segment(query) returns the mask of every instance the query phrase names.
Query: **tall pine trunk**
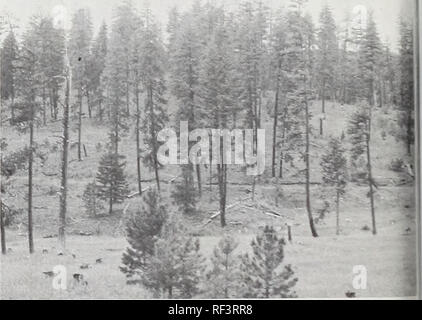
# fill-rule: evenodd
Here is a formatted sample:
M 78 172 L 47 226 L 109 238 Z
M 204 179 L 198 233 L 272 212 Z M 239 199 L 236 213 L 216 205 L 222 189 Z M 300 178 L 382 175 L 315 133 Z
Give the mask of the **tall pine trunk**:
M 137 175 L 138 187 L 139 195 L 142 195 L 141 174 L 141 166 L 140 147 L 140 136 L 139 132 L 140 128 L 140 116 L 139 95 L 139 91 L 137 87 L 136 92 L 136 153 L 137 171 Z
M 129 71 L 127 71 L 126 74 L 126 113 L 129 118 L 130 115 L 130 104 L 129 83 Z
M 340 214 L 339 210 L 340 194 L 339 190 L 336 190 L 336 235 L 340 235 Z
M 276 87 L 275 99 L 274 110 L 274 115 L 273 132 L 273 136 L 272 157 L 272 177 L 275 177 L 276 173 L 276 153 L 277 135 L 278 115 L 279 95 L 280 86 L 279 81 L 280 83 L 280 77 L 279 72 L 277 76 Z M 279 67 L 280 69 L 280 65 L 279 63 Z
M 66 87 L 65 102 L 63 116 L 63 139 L 62 158 L 61 179 L 60 202 L 59 225 L 59 235 L 58 233 L 59 242 L 63 250 L 65 249 L 65 231 L 66 221 L 67 199 L 67 182 L 68 160 L 69 134 L 69 121 L 70 99 L 70 75 L 67 75 L 66 80 Z
M 32 204 L 33 190 L 33 164 L 34 132 L 34 108 L 33 103 L 36 103 L 34 98 L 30 104 L 30 112 L 31 116 L 29 126 L 30 131 L 29 144 L 28 167 L 28 240 L 29 250 L 30 254 L 34 253 L 33 229 L 33 214 L 32 210 L 33 208 Z
M 6 244 L 5 225 L 5 217 L 3 209 L 3 205 L 0 198 L 0 224 L 1 242 L 1 251 L 3 255 L 5 255 L 7 251 Z
M 109 197 L 109 215 L 112 215 L 113 209 L 113 188 L 110 184 Z
M 284 108 L 284 112 L 282 120 L 283 127 L 282 130 L 282 137 L 281 146 L 280 159 L 279 178 L 282 179 L 283 177 L 284 156 L 284 154 L 283 150 L 285 145 L 286 139 L 286 128 L 287 122 L 286 124 L 287 110 L 287 103 L 286 103 Z
M 413 105 L 411 106 L 409 106 L 409 108 L 407 116 L 407 134 L 406 132 L 407 138 L 407 152 L 410 157 L 412 154 L 412 147 L 413 139 L 412 130 L 413 124 L 412 113 Z
M 78 114 L 78 160 L 80 161 L 82 160 L 81 153 L 81 144 L 82 126 L 82 94 L 81 89 L 79 89 L 78 96 L 79 111 Z
M 90 97 L 89 91 L 88 89 L 86 93 L 87 101 L 88 111 L 88 115 L 91 120 L 92 117 L 92 107 Z
M 116 117 L 114 127 L 114 136 L 115 134 L 114 140 L 115 138 L 114 144 L 115 150 L 114 150 L 116 155 L 118 155 L 119 147 L 119 123 L 120 119 L 119 110 L 116 110 Z
M 101 123 L 103 120 L 103 111 L 104 113 L 102 106 L 102 98 L 100 98 L 98 102 L 98 116 Z
M 202 193 L 201 179 L 201 175 L 200 166 L 198 163 L 196 166 L 197 179 L 198 187 L 199 196 L 201 197 Z
M 225 165 L 223 164 L 218 164 L 217 169 L 218 167 L 218 175 L 219 195 L 220 223 L 223 228 L 226 226 L 226 188 L 225 175 L 226 177 L 225 170 Z
M 370 136 L 371 124 L 371 120 L 369 120 L 368 131 L 367 135 L 366 136 L 366 147 L 367 161 L 368 177 L 369 193 L 371 209 L 372 227 L 372 231 L 373 235 L 377 235 L 376 222 L 375 212 L 374 197 L 373 183 L 372 168 L 371 160 L 370 143 Z
M 47 115 L 46 106 L 46 98 L 45 87 L 43 84 L 42 93 L 42 105 L 43 121 L 43 125 L 45 126 L 47 121 L 46 119 Z
M 322 107 L 320 121 L 320 134 L 322 137 L 323 133 L 323 117 L 325 114 L 325 80 L 323 80 L 322 89 Z
M 224 138 L 220 137 L 220 165 L 219 163 L 217 167 L 218 169 L 218 175 L 219 195 L 220 217 L 221 228 L 226 226 L 226 215 L 225 217 L 226 209 L 226 190 L 227 192 L 226 185 L 227 181 L 226 180 L 227 175 L 225 171 L 226 171 L 226 166 L 224 163 L 223 143 L 223 139 Z
M 11 120 L 13 124 L 15 117 L 15 111 L 14 107 L 15 109 L 14 102 L 15 98 L 14 96 L 14 92 L 12 92 L 11 101 Z
M 209 191 L 212 192 L 212 162 L 211 158 L 213 157 L 210 157 L 209 172 Z
M 284 156 L 282 151 L 280 154 L 279 172 L 279 178 L 282 179 L 283 179 L 283 158 Z
M 209 183 L 210 199 L 212 199 L 212 193 L 211 195 L 212 189 L 212 171 L 213 173 L 212 166 L 212 139 L 210 140 L 209 151 L 210 158 L 209 169 Z
M 58 112 L 58 94 L 57 90 L 59 89 L 55 88 L 53 91 L 53 108 L 54 120 L 57 120 Z
M 314 223 L 311 207 L 310 182 L 310 161 L 309 157 L 310 153 L 310 143 L 309 138 L 310 134 L 309 121 L 309 108 L 307 96 L 307 82 L 305 77 L 304 80 L 304 88 L 305 110 L 305 118 L 306 124 L 305 133 L 306 137 L 305 146 L 305 151 L 306 173 L 306 208 L 307 210 L 309 223 L 311 231 L 313 237 L 318 237 L 318 235 Z
M 158 168 L 157 149 L 156 133 L 155 124 L 155 118 L 154 114 L 152 85 L 151 81 L 148 88 L 148 93 L 149 97 L 148 101 L 150 110 L 150 115 L 151 127 L 150 131 L 152 146 L 153 150 L 152 151 L 153 163 L 155 175 L 156 182 L 158 191 L 160 191 L 160 184 Z

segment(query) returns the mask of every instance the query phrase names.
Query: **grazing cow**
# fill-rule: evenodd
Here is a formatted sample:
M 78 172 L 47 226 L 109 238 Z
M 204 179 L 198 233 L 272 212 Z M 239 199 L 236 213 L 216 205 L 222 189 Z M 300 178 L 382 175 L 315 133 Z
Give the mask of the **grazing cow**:
M 74 283 L 79 285 L 86 286 L 88 285 L 88 283 L 84 278 L 83 274 L 80 274 L 76 273 L 74 274 L 73 275 L 73 279 Z
M 73 278 L 76 282 L 80 282 L 84 280 L 84 278 L 82 274 L 75 273 L 74 275 L 73 273 Z
M 52 277 L 56 274 L 52 271 L 47 271 L 42 273 L 47 277 Z

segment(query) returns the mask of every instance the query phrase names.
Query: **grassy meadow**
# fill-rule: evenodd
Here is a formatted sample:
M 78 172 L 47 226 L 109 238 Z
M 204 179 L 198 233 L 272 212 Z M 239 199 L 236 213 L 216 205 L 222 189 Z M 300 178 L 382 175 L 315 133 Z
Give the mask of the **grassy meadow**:
M 345 298 L 345 292 L 352 290 L 353 266 L 364 265 L 368 272 L 368 286 L 366 290 L 355 290 L 357 298 L 380 297 L 412 297 L 416 295 L 416 215 L 413 182 L 406 172 L 393 172 L 389 167 L 392 159 L 403 158 L 406 152 L 404 144 L 387 133 L 397 129 L 394 112 L 377 109 L 375 115 L 372 144 L 374 176 L 379 185 L 375 195 L 378 235 L 374 236 L 365 227 L 371 224 L 367 186 L 353 183 L 349 184 L 341 203 L 341 236 L 335 236 L 335 213 L 330 213 L 316 225 L 321 237 L 315 239 L 311 237 L 306 217 L 304 184 L 282 185 L 282 198 L 275 203 L 276 180 L 270 178 L 271 140 L 271 121 L 268 116 L 265 122 L 266 136 L 267 170 L 257 183 L 255 203 L 263 203 L 277 209 L 279 218 L 256 207 L 250 198 L 251 178 L 235 167 L 230 169 L 228 180 L 238 182 L 228 186 L 228 205 L 240 202 L 227 210 L 228 227 L 222 232 L 218 218 L 206 225 L 211 215 L 218 209 L 217 186 L 208 186 L 208 170 L 203 170 L 203 193 L 196 216 L 184 218 L 192 234 L 200 237 L 202 254 L 208 258 L 224 231 L 233 234 L 239 241 L 238 253 L 247 251 L 252 237 L 266 224 L 274 225 L 280 235 L 286 236 L 286 222 L 292 225 L 293 241 L 287 245 L 285 262 L 291 264 L 299 280 L 295 289 L 300 298 Z M 88 154 L 81 162 L 77 161 L 75 140 L 71 140 L 69 175 L 67 249 L 64 255 L 58 255 L 57 231 L 59 206 L 60 152 L 57 146 L 61 128 L 60 122 L 37 128 L 35 138 L 49 156 L 43 161 L 36 159 L 34 178 L 35 255 L 30 256 L 27 251 L 25 204 L 27 180 L 26 171 L 21 171 L 8 181 L 8 192 L 5 202 L 23 210 L 12 226 L 7 228 L 8 254 L 1 257 L 0 276 L 0 295 L 2 299 L 121 299 L 125 298 L 138 299 L 151 298 L 150 293 L 140 286 L 126 286 L 125 275 L 118 269 L 127 243 L 124 234 L 124 223 L 126 215 L 139 207 L 140 197 L 134 197 L 119 206 L 113 216 L 102 215 L 95 218 L 86 215 L 82 199 L 82 193 L 86 185 L 94 179 L 100 157 L 105 150 L 108 127 L 85 118 L 82 139 Z M 328 102 L 327 110 L 326 133 L 321 139 L 315 132 L 312 138 L 312 181 L 319 182 L 319 158 L 321 147 L 326 144 L 328 135 L 339 136 L 347 130 L 347 122 L 355 107 Z M 130 128 L 120 144 L 127 161 L 126 171 L 131 191 L 136 193 L 136 177 L 134 129 Z M 20 149 L 27 144 L 27 135 L 18 133 L 13 128 L 2 126 L 2 135 L 8 143 L 7 153 Z M 68 279 L 66 291 L 58 291 L 53 288 L 52 279 L 43 273 L 51 270 L 58 264 L 66 267 Z M 170 180 L 179 174 L 178 166 L 168 166 L 159 171 L 163 182 L 163 197 L 168 200 L 173 186 Z M 320 185 L 313 185 L 311 190 L 314 215 L 319 205 Z M 84 286 L 74 283 L 71 275 L 75 273 L 82 273 L 88 284 Z M 143 167 L 143 187 L 151 185 L 152 172 Z M 299 182 L 303 179 L 290 174 L 287 168 L 285 181 Z M 314 115 L 318 115 L 320 104 L 315 102 L 312 109 Z M 312 123 L 316 129 L 319 121 L 315 116 Z M 74 123 L 71 138 L 76 139 Z M 87 269 L 80 268 L 84 263 L 89 265 Z M 170 211 L 175 207 L 168 201 Z

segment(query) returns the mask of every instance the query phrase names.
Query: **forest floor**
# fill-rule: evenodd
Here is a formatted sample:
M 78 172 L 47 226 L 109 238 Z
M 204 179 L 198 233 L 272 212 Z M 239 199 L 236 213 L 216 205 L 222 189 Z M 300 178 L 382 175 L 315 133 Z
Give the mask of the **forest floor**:
M 394 172 L 389 169 L 391 161 L 398 158 L 408 161 L 405 146 L 391 135 L 396 128 L 397 113 L 387 110 L 376 110 L 372 143 L 375 180 L 380 184 L 375 196 L 377 217 L 378 235 L 374 236 L 365 227 L 371 224 L 367 186 L 354 183 L 349 185 L 341 205 L 341 236 L 335 236 L 335 214 L 330 213 L 316 225 L 320 238 L 311 238 L 304 206 L 305 193 L 301 178 L 294 175 L 292 168 L 287 167 L 281 188 L 282 193 L 275 202 L 277 181 L 270 177 L 269 161 L 265 174 L 257 182 L 255 201 L 251 200 L 251 178 L 235 167 L 229 172 L 228 205 L 236 204 L 227 211 L 228 227 L 224 230 L 235 236 L 239 242 L 238 253 L 248 250 L 251 239 L 265 224 L 272 224 L 280 235 L 286 236 L 286 223 L 292 225 L 293 241 L 286 246 L 285 263 L 291 264 L 299 280 L 296 286 L 297 295 L 302 298 L 344 298 L 347 291 L 356 291 L 357 297 L 407 297 L 416 295 L 416 227 L 414 187 L 406 172 Z M 139 208 L 140 197 L 133 197 L 117 208 L 113 216 L 88 217 L 83 207 L 82 194 L 86 185 L 94 179 L 100 156 L 104 152 L 107 139 L 107 128 L 86 118 L 82 137 L 88 154 L 80 163 L 76 158 L 75 140 L 71 140 L 71 155 L 69 167 L 68 225 L 67 251 L 65 255 L 58 255 L 57 234 L 60 153 L 57 144 L 61 123 L 57 122 L 37 129 L 36 140 L 48 156 L 44 161 L 36 160 L 34 182 L 35 255 L 29 256 L 27 248 L 25 215 L 26 171 L 20 172 L 7 181 L 8 196 L 3 200 L 22 211 L 11 228 L 7 228 L 9 254 L 1 257 L 0 274 L 0 298 L 48 299 L 117 298 L 149 298 L 150 294 L 141 287 L 126 285 L 125 276 L 119 270 L 122 254 L 127 244 L 124 235 L 124 213 L 129 214 Z M 203 169 L 203 194 L 198 206 L 198 215 L 185 218 L 191 234 L 200 236 L 202 253 L 209 258 L 222 233 L 218 217 L 208 224 L 209 219 L 218 208 L 217 188 L 214 184 L 210 192 L 208 171 Z M 327 107 L 326 133 L 323 137 L 313 136 L 311 153 L 312 181 L 320 182 L 319 167 L 320 151 L 330 135 L 338 136 L 347 131 L 347 121 L 355 107 L 329 103 Z M 133 129 L 130 129 L 120 146 L 127 159 L 127 174 L 132 193 L 136 191 L 135 146 Z M 57 265 L 65 265 L 68 275 L 68 289 L 64 291 L 54 290 L 51 279 L 42 274 Z M 6 153 L 25 147 L 28 135 L 18 133 L 11 128 L 4 126 L 1 133 L 9 145 Z M 366 290 L 356 290 L 352 288 L 353 267 L 357 265 L 364 265 L 368 272 L 368 286 Z M 169 199 L 173 183 L 164 183 L 179 175 L 178 166 L 169 166 L 160 171 L 163 182 L 163 199 Z M 314 215 L 317 216 L 321 186 L 313 185 L 311 189 Z M 264 121 L 267 134 L 267 161 L 271 160 L 271 122 L 268 117 Z M 74 273 L 83 273 L 88 282 L 87 286 L 76 285 L 70 280 Z M 144 187 L 151 185 L 152 173 L 144 169 Z M 316 133 L 319 120 L 315 117 L 313 123 Z M 317 116 L 319 105 L 314 105 L 313 113 Z M 89 269 L 80 269 L 81 264 L 89 264 Z M 280 216 L 268 214 L 269 209 Z M 102 263 L 95 263 L 101 257 Z
M 347 291 L 355 291 L 358 298 L 373 297 L 412 297 L 416 295 L 416 239 L 414 230 L 408 234 L 402 229 L 408 224 L 398 223 L 393 226 L 382 228 L 376 237 L 369 232 L 337 237 L 329 235 L 314 239 L 309 236 L 295 236 L 293 242 L 286 246 L 285 262 L 292 265 L 296 276 L 299 280 L 295 289 L 300 298 L 344 298 Z M 123 252 L 127 244 L 123 237 L 100 236 L 83 237 L 79 236 L 72 236 L 67 239 L 68 254 L 61 256 L 57 255 L 57 239 L 36 239 L 37 252 L 33 256 L 28 255 L 26 239 L 19 237 L 9 241 L 9 246 L 13 251 L 2 258 L 1 278 L 1 299 L 126 299 L 136 299 L 151 298 L 150 294 L 139 285 L 126 285 L 125 276 L 119 269 Z M 53 280 L 42 273 L 51 270 L 58 265 L 65 266 L 67 274 L 67 291 L 53 289 Z M 361 264 L 367 268 L 368 285 L 366 290 L 356 290 L 352 288 L 353 267 Z M 220 237 L 214 236 L 202 236 L 200 241 L 203 255 L 209 257 Z M 252 235 L 235 234 L 239 243 L 238 252 L 247 252 Z M 85 286 L 75 284 L 72 280 L 73 273 L 82 273 L 89 285 Z M 80 270 L 82 264 L 90 264 L 88 269 Z M 96 264 L 96 259 L 102 259 L 102 263 Z M 41 248 L 49 251 L 43 254 Z

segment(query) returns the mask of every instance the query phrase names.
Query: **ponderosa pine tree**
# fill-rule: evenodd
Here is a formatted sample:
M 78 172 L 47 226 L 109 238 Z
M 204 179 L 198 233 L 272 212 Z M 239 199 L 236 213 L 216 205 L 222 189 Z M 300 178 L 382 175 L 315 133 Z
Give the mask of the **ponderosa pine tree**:
M 1 252 L 4 256 L 5 255 L 7 251 L 6 239 L 5 222 L 5 215 L 3 201 L 2 202 L 3 195 L 0 199 L 0 240 Z M 1 172 L 0 173 L 2 178 L 0 186 L 0 193 L 4 194 L 6 190 L 4 181 L 5 171 L 3 167 L 3 156 L 4 152 L 7 147 L 7 143 L 4 140 L 4 138 L 1 138 L 0 145 L 0 152 L 1 150 L 0 159 L 0 168 Z
M 290 265 L 281 266 L 284 260 L 284 249 L 285 243 L 284 239 L 278 237 L 273 227 L 265 226 L 264 230 L 251 242 L 252 254 L 245 254 L 242 256 L 241 273 L 241 282 L 243 286 L 243 294 L 244 298 L 292 298 L 296 296 L 295 292 L 291 290 L 299 279 L 294 278 L 294 273 Z
M 336 234 L 339 235 L 340 233 L 340 212 L 339 208 L 340 202 L 340 198 L 345 194 L 345 190 L 347 182 L 347 160 L 345 154 L 345 150 L 340 139 L 336 138 L 331 138 L 328 145 L 326 152 L 321 159 L 322 179 L 326 187 L 333 188 L 335 192 L 336 220 Z
M 167 298 L 181 298 L 188 299 L 194 297 L 199 291 L 199 285 L 205 268 L 204 259 L 200 253 L 200 247 L 199 240 L 189 236 L 187 231 L 179 217 L 173 213 L 169 218 L 162 230 L 160 236 L 155 243 L 153 255 L 147 264 L 147 268 L 144 274 L 143 281 L 144 286 L 153 291 L 155 296 Z
M 118 203 L 122 203 L 128 194 L 128 185 L 124 171 L 126 163 L 121 162 L 122 156 L 112 151 L 109 151 L 103 155 L 100 161 L 96 177 L 96 181 L 98 185 L 98 197 L 102 200 L 109 202 L 109 214 L 113 214 L 113 204 Z
M 280 116 L 284 114 L 284 112 L 280 112 L 280 106 L 284 101 L 285 90 L 283 90 L 283 85 L 284 73 L 282 68 L 285 57 L 287 53 L 286 46 L 286 37 L 284 19 L 280 18 L 276 22 L 272 24 L 271 45 L 270 49 L 271 51 L 271 66 L 274 71 L 275 87 L 274 109 L 273 116 L 273 135 L 272 158 L 272 176 L 276 177 L 277 148 L 282 142 L 278 142 L 278 129 Z M 284 120 L 284 116 L 282 116 L 282 129 L 281 127 L 282 135 L 282 140 L 285 132 L 284 127 L 285 122 Z M 281 13 L 278 14 L 281 16 Z
M 53 20 L 51 17 L 43 17 L 40 22 L 40 26 L 37 34 L 40 53 L 41 88 L 42 110 L 43 124 L 46 125 L 47 117 L 47 102 L 50 101 L 50 114 L 53 119 L 57 119 L 58 111 L 58 107 L 59 91 L 63 83 L 63 75 L 65 67 L 64 65 L 65 43 L 64 31 L 54 27 Z
M 233 64 L 231 58 L 231 49 L 223 22 L 221 25 L 217 26 L 211 39 L 205 51 L 201 66 L 199 82 L 199 91 L 201 112 L 203 116 L 201 118 L 209 124 L 213 128 L 222 130 L 230 128 L 231 112 L 231 108 L 234 104 L 233 93 L 232 95 Z M 218 176 L 219 200 L 220 218 L 221 226 L 225 228 L 226 222 L 225 212 L 226 210 L 227 188 L 227 164 L 224 163 L 225 156 L 223 151 L 223 136 L 221 135 L 218 141 L 212 141 L 213 148 L 217 148 L 219 143 L 220 150 L 213 155 L 218 154 L 218 159 L 212 163 L 217 166 Z
M 356 39 L 353 32 L 352 24 L 350 15 L 347 15 L 339 34 L 338 41 L 339 39 L 340 49 L 337 70 L 338 78 L 336 82 L 338 85 L 338 99 L 342 105 L 347 104 L 354 103 L 358 96 L 360 90 L 358 60 L 358 51 L 355 47 L 359 44 L 361 40 L 360 38 Z
M 123 254 L 122 260 L 123 266 L 119 268 L 126 275 L 129 284 L 134 284 L 141 283 L 145 272 L 147 269 L 147 265 L 154 253 L 155 242 L 156 242 L 168 217 L 167 208 L 163 203 L 162 199 L 157 191 L 153 189 L 143 195 L 143 201 L 140 209 L 133 213 L 128 219 L 126 226 L 126 232 L 127 240 L 130 245 Z
M 33 230 L 33 167 L 35 146 L 34 137 L 34 128 L 38 120 L 39 108 L 39 104 L 36 99 L 40 94 L 41 80 L 40 56 L 38 32 L 41 22 L 41 17 L 33 17 L 30 23 L 30 27 L 24 35 L 22 45 L 18 55 L 17 64 L 16 82 L 18 95 L 21 99 L 21 102 L 15 104 L 14 108 L 16 112 L 15 116 L 14 123 L 18 125 L 17 128 L 29 131 L 28 154 L 28 193 L 27 197 L 28 203 L 28 235 L 29 251 L 32 255 L 34 251 Z
M 182 21 L 178 23 L 178 29 L 173 32 L 174 39 L 172 43 L 172 50 L 170 53 L 170 82 L 173 95 L 177 98 L 179 106 L 178 120 L 183 121 L 188 121 L 188 130 L 190 132 L 198 127 L 198 122 L 197 97 L 199 73 L 199 64 L 201 49 L 201 37 L 195 26 L 195 23 L 199 17 L 195 17 L 190 14 L 186 14 L 182 17 Z M 200 196 L 201 194 L 201 176 L 200 165 L 197 163 L 196 167 L 198 190 Z M 194 168 L 191 165 L 184 169 Z M 183 173 L 190 175 L 185 169 Z
M 170 55 L 174 50 L 176 43 L 177 36 L 179 31 L 180 24 L 182 21 L 178 8 L 175 6 L 170 9 L 168 19 L 167 28 L 167 32 L 169 36 L 167 48 L 167 52 L 168 51 Z
M 10 154 L 5 155 L 8 145 L 5 138 L 0 138 L 0 150 L 1 152 L 0 156 L 1 182 L 0 184 L 2 197 L 0 199 L 0 218 L 1 250 L 2 254 L 7 254 L 6 235 L 6 227 L 10 222 L 10 217 L 15 210 L 10 206 L 6 202 L 5 195 L 8 191 L 10 183 L 9 178 L 15 174 L 16 174 L 18 170 L 24 170 L 28 161 L 29 152 L 27 148 L 9 153 Z
M 399 90 L 397 85 L 399 76 L 399 71 L 397 67 L 397 63 L 398 59 L 397 55 L 392 52 L 390 44 L 387 41 L 383 46 L 381 62 L 380 75 L 380 83 L 379 85 L 380 95 L 382 98 L 382 104 L 397 105 L 398 103 Z
M 63 118 L 62 122 L 63 126 L 62 145 L 61 173 L 60 192 L 60 204 L 59 219 L 60 223 L 58 237 L 64 251 L 65 247 L 65 229 L 66 223 L 67 201 L 67 194 L 68 188 L 67 184 L 68 178 L 68 169 L 69 147 L 69 133 L 70 111 L 70 106 L 71 84 L 72 74 L 69 56 L 68 53 L 68 47 L 66 42 L 65 46 L 64 57 L 64 62 L 65 68 L 64 72 L 65 84 L 65 99 L 63 107 Z
M 93 42 L 90 56 L 88 66 L 87 65 L 89 78 L 87 90 L 86 94 L 87 98 L 89 112 L 91 112 L 92 106 L 97 106 L 97 115 L 100 121 L 102 121 L 104 114 L 103 103 L 105 98 L 104 95 L 104 87 L 102 82 L 102 78 L 104 73 L 107 54 L 108 39 L 107 36 L 107 26 L 104 21 L 101 26 L 98 34 Z
M 262 103 L 262 96 L 265 90 L 264 80 L 266 50 L 266 29 L 268 25 L 267 20 L 267 9 L 262 2 L 258 2 L 256 6 L 250 2 L 241 3 L 238 34 L 238 42 L 236 48 L 239 57 L 238 68 L 240 83 L 240 93 L 239 98 L 242 103 L 243 109 L 246 110 L 245 121 L 248 128 L 253 129 L 255 138 L 253 145 L 254 152 L 257 151 L 256 141 L 257 137 L 257 131 L 261 125 Z M 252 197 L 254 200 L 255 192 L 256 176 L 254 176 L 252 183 Z
M 82 161 L 82 122 L 83 112 L 82 110 L 83 98 L 86 94 L 88 83 L 89 81 L 88 68 L 90 53 L 90 47 L 93 35 L 91 17 L 90 13 L 88 9 L 79 9 L 74 15 L 72 19 L 72 27 L 70 33 L 69 50 L 69 54 L 72 71 L 72 88 L 76 90 L 78 109 L 77 115 L 78 117 L 78 160 Z
M 116 52 L 121 60 L 121 65 L 122 67 L 119 71 L 123 80 L 125 103 L 125 113 L 128 118 L 130 115 L 130 103 L 131 99 L 130 96 L 132 76 L 133 48 L 134 44 L 136 43 L 135 38 L 140 31 L 138 27 L 142 24 L 137 15 L 135 9 L 131 0 L 125 0 L 122 4 L 117 7 L 115 11 L 115 17 L 113 25 L 113 29 L 117 32 L 118 36 L 115 40 L 118 44 L 118 53 Z
M 0 198 L 0 230 L 1 236 L 0 234 L 1 240 L 0 238 L 1 244 L 1 252 L 4 256 L 5 255 L 7 251 L 6 242 L 5 222 L 5 215 L 3 207 L 3 203 Z
M 302 58 L 304 63 L 301 76 L 302 76 L 303 82 L 302 93 L 301 91 L 304 107 L 305 125 L 304 129 L 305 133 L 305 150 L 303 154 L 305 162 L 305 179 L 306 201 L 307 214 L 311 232 L 313 237 L 318 237 L 313 218 L 311 203 L 311 194 L 310 185 L 311 177 L 310 154 L 310 150 L 311 142 L 310 144 L 311 130 L 312 130 L 310 122 L 312 116 L 309 109 L 310 104 L 314 94 L 311 86 L 313 78 L 314 56 L 313 57 L 312 47 L 314 43 L 314 27 L 312 22 L 312 18 L 308 15 L 304 16 L 302 36 L 304 39 L 302 51 Z
M 10 99 L 11 117 L 11 121 L 13 124 L 14 114 L 14 106 L 13 108 L 16 92 L 16 83 L 15 79 L 16 75 L 16 61 L 18 53 L 18 44 L 15 37 L 13 29 L 8 32 L 8 34 L 4 40 L 1 50 L 1 99 Z
M 285 48 L 283 58 L 281 62 L 281 73 L 284 75 L 282 91 L 284 99 L 284 105 L 281 111 L 280 131 L 280 141 L 278 145 L 280 149 L 279 170 L 279 177 L 283 179 L 283 173 L 285 164 L 289 163 L 294 166 L 294 155 L 293 151 L 300 148 L 301 141 L 300 137 L 301 117 L 302 108 L 298 108 L 296 105 L 298 87 L 298 78 L 297 65 L 301 60 L 301 52 L 303 39 L 300 26 L 301 16 L 297 20 L 296 13 L 290 8 L 281 19 L 280 26 L 285 34 L 284 45 Z
M 136 34 L 135 34 L 132 47 L 131 58 L 132 59 L 131 66 L 131 84 L 132 86 L 134 103 L 136 107 L 136 110 L 134 115 L 135 119 L 135 132 L 136 154 L 137 177 L 138 191 L 139 195 L 142 195 L 141 168 L 142 157 L 141 148 L 141 110 L 142 112 L 141 103 L 141 94 L 143 93 L 142 80 L 142 74 L 141 65 L 143 53 L 142 52 L 142 44 L 144 33 L 144 27 L 139 18 L 137 17 L 139 20 L 137 24 Z
M 239 298 L 240 279 L 240 259 L 235 255 L 235 251 L 238 245 L 237 241 L 231 235 L 225 235 L 219 242 L 215 248 L 211 257 L 212 269 L 207 273 L 206 277 L 207 281 L 205 290 L 207 297 L 212 299 L 221 298 L 227 299 L 234 298 Z
M 312 214 L 310 184 L 311 169 L 310 166 L 310 137 L 311 133 L 309 105 L 313 94 L 310 85 L 312 80 L 313 58 L 312 52 L 313 38 L 313 27 L 309 16 L 303 14 L 302 8 L 306 0 L 293 0 L 286 17 L 286 21 L 288 36 L 287 41 L 289 54 L 287 55 L 285 68 L 287 75 L 286 87 L 287 93 L 287 108 L 289 115 L 287 128 L 288 132 L 286 133 L 289 151 L 299 148 L 304 151 L 298 153 L 305 164 L 305 169 L 303 170 L 305 177 L 306 207 L 310 229 L 313 237 L 318 236 Z
M 400 23 L 400 46 L 399 51 L 400 55 L 399 59 L 400 97 L 400 108 L 404 114 L 403 120 L 401 121 L 402 125 L 406 130 L 407 154 L 411 156 L 412 146 L 414 143 L 414 47 L 413 43 L 414 39 L 413 34 L 413 24 L 412 19 L 409 20 L 401 16 Z
M 82 196 L 82 200 L 83 200 L 87 216 L 96 217 L 104 207 L 98 196 L 98 187 L 95 180 L 92 182 L 87 184 L 87 185 Z
M 372 234 L 377 235 L 374 198 L 374 187 L 375 185 L 372 174 L 371 149 L 370 145 L 371 139 L 371 120 L 372 116 L 371 113 L 372 107 L 365 103 L 364 103 L 359 106 L 359 110 L 354 113 L 351 118 L 349 123 L 348 132 L 352 146 L 351 153 L 351 160 L 356 161 L 363 156 L 366 158 L 366 178 L 369 188 L 368 197 L 370 200 L 371 215 L 372 223 Z
M 335 79 L 335 75 L 338 50 L 338 45 L 336 33 L 336 25 L 330 8 L 326 4 L 321 11 L 319 20 L 320 24 L 317 39 L 317 44 L 318 48 L 316 62 L 317 76 L 322 104 L 320 123 L 320 135 L 323 135 L 323 124 L 325 112 L 325 104 L 327 93 L 327 88 L 331 88 L 331 92 L 333 92 L 333 87 Z M 331 93 L 331 98 L 335 98 L 332 95 Z
M 191 215 L 196 213 L 196 204 L 198 200 L 198 194 L 194 186 L 193 172 L 192 163 L 187 165 L 182 165 L 181 168 L 182 173 L 181 176 L 181 181 L 175 184 L 175 187 L 171 195 L 175 203 L 179 208 L 180 212 L 186 215 Z
M 368 102 L 371 107 L 375 106 L 376 100 L 376 86 L 378 79 L 377 75 L 381 54 L 381 43 L 378 34 L 376 24 L 374 20 L 372 12 L 369 12 L 368 16 L 366 28 L 361 42 L 359 55 L 360 75 L 363 86 L 362 88 L 363 96 Z
M 145 23 L 144 37 L 142 43 L 142 55 L 140 64 L 141 76 L 146 97 L 143 127 L 145 128 L 144 141 L 148 149 L 147 153 L 144 158 L 144 162 L 154 169 L 157 189 L 160 190 L 159 168 L 158 155 L 157 157 L 158 148 L 157 133 L 163 129 L 168 118 L 165 108 L 167 102 L 164 96 L 166 89 L 164 75 L 164 47 L 157 24 L 156 24 L 148 6 L 144 11 L 143 19 Z
M 130 66 L 133 53 L 133 46 L 137 43 L 134 35 L 137 35 L 134 23 L 135 15 L 130 2 L 125 2 L 116 8 L 115 15 L 111 28 L 111 33 L 107 48 L 106 67 L 104 71 L 103 79 L 107 97 L 106 100 L 110 121 L 110 137 L 115 153 L 119 153 L 119 144 L 122 136 L 128 129 L 128 117 L 130 105 L 130 94 L 131 70 Z

